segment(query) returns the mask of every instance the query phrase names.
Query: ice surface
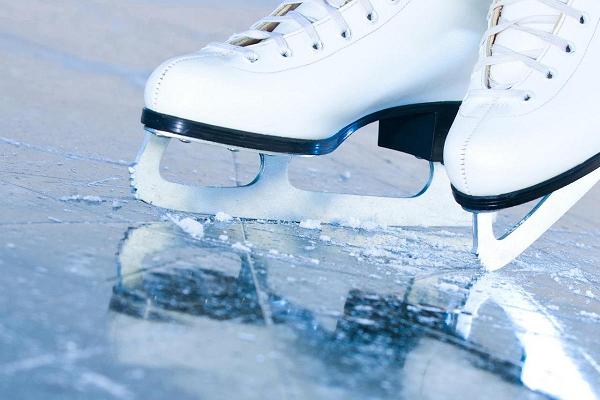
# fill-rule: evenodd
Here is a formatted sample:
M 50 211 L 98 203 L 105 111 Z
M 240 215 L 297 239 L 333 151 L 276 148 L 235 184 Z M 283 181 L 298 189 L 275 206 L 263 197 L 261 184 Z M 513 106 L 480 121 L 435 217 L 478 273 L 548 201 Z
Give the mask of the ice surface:
M 223 39 L 267 14 L 277 2 L 161 0 L 78 1 L 0 0 L 0 118 L 0 355 L 0 399 L 416 399 L 446 399 L 583 398 L 600 395 L 600 188 L 596 188 L 524 256 L 499 273 L 485 276 L 470 253 L 469 230 L 444 228 L 428 230 L 372 226 L 361 221 L 348 221 L 347 227 L 322 225 L 317 229 L 303 229 L 299 225 L 169 213 L 136 201 L 129 190 L 128 169 L 143 138 L 139 123 L 144 78 L 165 58 L 196 50 L 209 41 Z M 294 183 L 301 187 L 358 193 L 387 194 L 406 193 L 423 179 L 421 165 L 408 157 L 376 147 L 375 127 L 368 127 L 330 157 L 294 160 L 291 171 Z M 178 144 L 166 161 L 169 175 L 185 181 L 228 185 L 256 165 L 256 155 L 215 151 L 209 146 Z

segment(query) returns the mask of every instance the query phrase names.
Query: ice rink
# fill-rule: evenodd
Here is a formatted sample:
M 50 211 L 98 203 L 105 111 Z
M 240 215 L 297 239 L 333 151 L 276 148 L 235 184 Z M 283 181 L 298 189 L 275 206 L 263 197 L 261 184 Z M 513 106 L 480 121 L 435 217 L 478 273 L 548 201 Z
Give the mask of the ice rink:
M 470 251 L 470 230 L 451 228 L 422 229 L 304 224 L 218 219 L 166 211 L 138 202 L 130 191 L 128 170 L 144 137 L 140 119 L 145 78 L 164 59 L 201 49 L 209 41 L 223 40 L 270 12 L 277 0 L 205 0 L 0 0 L 0 351 L 0 399 L 536 399 L 541 398 L 592 399 L 600 397 L 600 192 L 598 186 L 547 234 L 516 261 L 497 273 L 485 274 Z M 331 156 L 293 161 L 292 180 L 299 187 L 338 192 L 385 195 L 410 194 L 427 175 L 427 165 L 400 153 L 377 148 L 377 126 L 370 126 L 357 133 Z M 179 182 L 230 186 L 250 181 L 257 168 L 257 156 L 203 145 L 176 143 L 170 148 L 162 173 Z

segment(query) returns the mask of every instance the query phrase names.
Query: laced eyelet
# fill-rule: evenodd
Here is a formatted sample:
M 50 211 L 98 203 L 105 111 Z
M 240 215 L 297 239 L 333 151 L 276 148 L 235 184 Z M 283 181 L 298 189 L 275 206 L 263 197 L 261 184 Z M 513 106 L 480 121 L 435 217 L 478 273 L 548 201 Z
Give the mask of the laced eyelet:
M 290 49 L 286 50 L 280 53 L 281 56 L 285 58 L 287 58 L 291 57 L 292 53 Z
M 555 73 L 552 71 L 548 71 L 546 75 L 546 78 L 550 80 L 554 78 L 555 77 Z
M 373 23 L 377 22 L 378 17 L 374 10 L 373 11 L 366 15 L 366 18 L 369 22 Z
M 581 15 L 580 19 L 579 20 L 580 24 L 584 25 L 585 24 L 587 23 L 587 17 L 585 15 Z
M 530 94 L 526 94 L 523 99 L 524 102 L 528 102 L 532 100 L 533 98 L 534 97 Z
M 259 56 L 255 53 L 245 56 L 245 59 L 251 63 L 254 63 L 258 61 L 259 60 Z
M 323 49 L 323 43 L 321 42 L 317 42 L 313 43 L 312 47 L 315 51 L 319 51 Z
M 571 54 L 575 52 L 575 48 L 573 44 L 567 44 L 567 46 L 565 48 L 565 52 Z
M 341 33 L 341 37 L 347 40 L 350 40 L 352 36 L 351 32 L 350 30 L 346 30 L 342 32 Z

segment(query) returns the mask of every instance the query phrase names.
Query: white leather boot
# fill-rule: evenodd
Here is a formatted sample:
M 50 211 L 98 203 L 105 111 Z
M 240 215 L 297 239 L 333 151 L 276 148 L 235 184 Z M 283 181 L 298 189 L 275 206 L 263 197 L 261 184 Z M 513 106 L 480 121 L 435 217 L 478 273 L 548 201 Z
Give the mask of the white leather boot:
M 237 216 L 293 220 L 308 216 L 327 222 L 336 221 L 356 209 L 356 218 L 367 218 L 391 225 L 453 225 L 465 218 L 447 198 L 445 191 L 446 177 L 441 165 L 444 141 L 469 82 L 470 69 L 475 60 L 488 6 L 481 0 L 308 0 L 286 1 L 269 16 L 258 22 L 248 31 L 233 36 L 225 43 L 210 44 L 199 52 L 166 61 L 154 72 L 147 83 L 142 121 L 149 135 L 136 164 L 133 184 L 140 199 L 165 207 L 207 213 L 223 210 Z M 263 157 L 262 177 L 274 182 L 258 190 L 255 183 L 246 196 L 240 191 L 224 197 L 222 191 L 187 191 L 159 180 L 157 166 L 168 137 L 215 143 L 232 148 L 250 149 L 265 154 L 317 155 L 330 153 L 359 128 L 380 120 L 379 146 L 402 151 L 433 162 L 431 180 L 427 186 L 435 196 L 430 199 L 421 198 L 420 212 L 408 218 L 409 210 L 396 211 L 405 203 L 385 200 L 358 204 L 355 197 L 334 197 L 300 193 L 288 184 L 285 168 L 288 158 Z M 283 200 L 276 210 L 263 202 L 267 194 Z M 292 203 L 284 204 L 283 199 L 294 199 Z M 438 196 L 437 187 L 445 192 Z
M 596 0 L 495 0 L 490 13 L 490 27 L 481 48 L 480 60 L 473 75 L 470 89 L 446 142 L 445 161 L 457 201 L 464 207 L 475 212 L 476 249 L 487 268 L 496 269 L 506 264 L 523 251 L 578 201 L 600 178 L 600 135 L 597 127 L 600 122 L 597 106 L 597 97 L 600 92 L 600 38 L 598 34 L 600 3 Z M 497 241 L 492 229 L 493 214 L 489 212 L 523 204 L 540 198 L 538 206 L 506 236 Z
M 166 61 L 152 74 L 146 85 L 144 123 L 148 127 L 195 138 L 239 147 L 278 153 L 321 154 L 334 150 L 348 135 L 359 127 L 383 116 L 374 114 L 393 107 L 444 102 L 459 102 L 464 95 L 481 34 L 485 29 L 484 17 L 487 8 L 483 0 L 361 0 L 341 1 L 344 5 L 335 7 L 334 1 L 309 0 L 305 1 L 286 1 L 268 17 L 256 23 L 251 30 L 234 36 L 225 43 L 211 44 L 199 52 Z

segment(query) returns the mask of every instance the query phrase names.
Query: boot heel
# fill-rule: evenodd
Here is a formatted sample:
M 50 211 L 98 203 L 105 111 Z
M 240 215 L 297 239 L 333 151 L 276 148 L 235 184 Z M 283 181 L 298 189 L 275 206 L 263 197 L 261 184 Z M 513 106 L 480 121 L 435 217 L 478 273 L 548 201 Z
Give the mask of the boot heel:
M 389 113 L 380 119 L 378 146 L 406 153 L 433 162 L 443 162 L 443 151 L 446 138 L 458 112 L 461 102 L 443 102 L 439 103 L 430 103 L 392 109 Z

